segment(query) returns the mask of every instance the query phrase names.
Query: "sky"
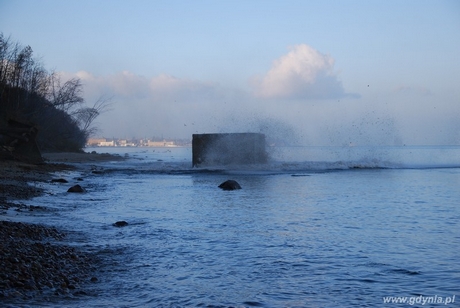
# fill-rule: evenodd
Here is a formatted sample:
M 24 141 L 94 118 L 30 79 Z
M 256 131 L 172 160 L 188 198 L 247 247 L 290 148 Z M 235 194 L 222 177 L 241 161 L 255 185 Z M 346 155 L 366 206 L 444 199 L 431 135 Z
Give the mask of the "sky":
M 199 1 L 35 0 L 0 0 L 0 32 L 25 45 L 29 45 L 47 69 L 59 72 L 63 79 L 80 78 L 84 86 L 84 98 L 89 106 L 101 98 L 111 99 L 111 110 L 104 113 L 96 120 L 99 130 L 96 137 L 190 139 L 195 133 L 246 132 L 264 132 L 272 142 L 305 145 L 460 145 L 460 0 L 357 1 L 261 1 Z

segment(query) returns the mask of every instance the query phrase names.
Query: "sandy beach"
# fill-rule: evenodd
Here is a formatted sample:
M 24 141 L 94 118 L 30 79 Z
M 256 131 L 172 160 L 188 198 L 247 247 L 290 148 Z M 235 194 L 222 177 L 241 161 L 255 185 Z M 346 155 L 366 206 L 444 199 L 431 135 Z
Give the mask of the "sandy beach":
M 76 164 L 84 162 L 98 162 L 124 159 L 121 157 L 108 154 L 84 153 L 43 153 L 44 164 L 34 165 L 16 161 L 0 160 L 0 266 L 2 270 L 0 274 L 0 299 L 26 301 L 31 298 L 42 297 L 45 301 L 62 296 L 82 296 L 91 293 L 91 284 L 97 283 L 98 279 L 95 275 L 95 268 L 98 261 L 94 255 L 88 252 L 80 250 L 68 244 L 65 232 L 52 227 L 21 222 L 21 212 L 28 211 L 46 211 L 46 206 L 30 206 L 18 201 L 28 199 L 41 195 L 43 191 L 38 183 L 52 181 L 52 172 L 77 169 Z M 7 215 L 7 211 L 16 211 L 15 221 L 11 221 Z

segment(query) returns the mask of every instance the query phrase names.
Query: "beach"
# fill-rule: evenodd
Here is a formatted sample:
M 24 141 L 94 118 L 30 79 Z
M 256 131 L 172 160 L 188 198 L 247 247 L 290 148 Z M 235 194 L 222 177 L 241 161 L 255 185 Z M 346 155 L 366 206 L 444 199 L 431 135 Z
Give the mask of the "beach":
M 94 275 L 97 259 L 93 254 L 67 244 L 66 232 L 53 227 L 30 223 L 21 222 L 22 212 L 46 212 L 48 207 L 41 205 L 37 206 L 24 204 L 20 201 L 43 195 L 44 191 L 40 185 L 52 181 L 52 172 L 73 170 L 79 168 L 75 164 L 86 162 L 98 162 L 122 159 L 118 156 L 92 153 L 50 153 L 42 155 L 47 163 L 37 165 L 7 160 L 0 161 L 0 237 L 0 266 L 2 270 L 0 274 L 0 299 L 26 300 L 37 297 L 42 297 L 45 301 L 50 300 L 54 297 L 71 296 L 79 296 L 87 294 L 89 284 L 97 283 L 98 278 Z M 15 211 L 14 221 L 6 214 Z

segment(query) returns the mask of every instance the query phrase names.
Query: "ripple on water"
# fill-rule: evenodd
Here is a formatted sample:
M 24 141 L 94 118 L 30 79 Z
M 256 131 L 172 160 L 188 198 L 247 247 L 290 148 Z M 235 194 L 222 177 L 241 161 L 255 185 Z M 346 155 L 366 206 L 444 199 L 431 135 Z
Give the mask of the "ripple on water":
M 459 172 L 439 172 L 435 170 L 366 170 L 314 172 L 290 169 L 286 172 L 186 172 L 171 174 L 151 171 L 144 161 L 145 171 L 125 171 L 119 169 L 85 178 L 90 192 L 83 197 L 73 197 L 58 193 L 41 199 L 62 210 L 53 217 L 63 225 L 87 233 L 89 246 L 104 260 L 99 269 L 99 282 L 94 285 L 94 295 L 74 303 L 70 300 L 64 304 L 72 306 L 110 306 L 115 300 L 120 306 L 209 307 L 324 307 L 381 306 L 383 296 L 422 294 L 452 295 L 460 284 L 460 270 L 457 258 L 460 247 L 458 232 L 460 212 Z M 230 176 L 240 183 L 243 189 L 227 193 L 216 187 Z M 111 225 L 120 219 L 129 222 L 126 227 L 116 228 Z

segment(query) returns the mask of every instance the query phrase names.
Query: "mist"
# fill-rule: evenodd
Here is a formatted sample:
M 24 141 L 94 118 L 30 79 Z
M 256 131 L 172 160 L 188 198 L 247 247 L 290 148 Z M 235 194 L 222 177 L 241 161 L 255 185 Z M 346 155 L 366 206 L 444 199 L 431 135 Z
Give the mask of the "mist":
M 344 87 L 340 73 L 335 69 L 333 57 L 322 53 L 304 44 L 289 47 L 287 53 L 274 61 L 264 74 L 247 76 L 247 87 L 235 88 L 221 84 L 217 81 L 205 81 L 182 78 L 164 74 L 152 77 L 147 77 L 126 71 L 106 76 L 96 76 L 83 70 L 75 74 L 62 73 L 64 78 L 79 77 L 85 86 L 85 99 L 90 103 L 102 96 L 112 97 L 113 110 L 98 118 L 99 136 L 123 138 L 149 138 L 153 137 L 191 139 L 192 134 L 201 133 L 261 132 L 266 134 L 268 143 L 275 145 L 349 146 L 410 145 L 460 145 L 460 105 L 454 94 L 450 96 L 424 87 L 399 86 L 394 88 L 384 86 L 377 89 L 374 85 L 364 82 L 350 91 Z

